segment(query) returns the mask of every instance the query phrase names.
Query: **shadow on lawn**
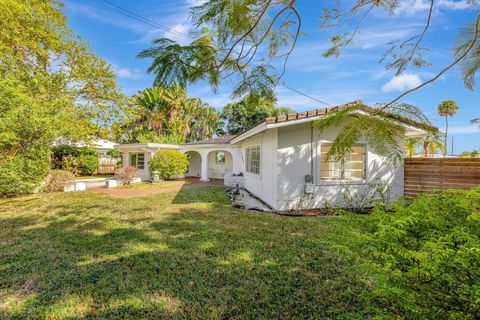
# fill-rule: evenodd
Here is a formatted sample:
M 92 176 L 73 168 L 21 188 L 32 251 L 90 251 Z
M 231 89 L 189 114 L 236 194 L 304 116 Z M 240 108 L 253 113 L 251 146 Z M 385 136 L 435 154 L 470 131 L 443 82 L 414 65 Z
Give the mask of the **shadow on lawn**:
M 139 217 L 141 210 L 133 214 L 121 204 L 132 200 L 113 200 L 109 203 L 84 206 L 77 204 L 49 204 L 39 212 L 54 212 L 47 217 L 38 214 L 31 218 L 21 217 L 0 220 L 0 225 L 5 232 L 1 238 L 12 240 L 9 249 L 1 253 L 0 299 L 26 299 L 21 307 L 4 308 L 0 302 L 0 317 L 11 318 L 98 318 L 275 318 L 334 318 L 340 315 L 362 315 L 364 305 L 358 296 L 366 287 L 348 268 L 348 264 L 316 241 L 322 235 L 309 235 L 308 220 L 297 219 L 294 225 L 291 220 L 239 211 L 231 208 L 222 191 L 215 187 L 180 191 L 172 200 L 173 204 L 200 204 L 189 208 L 180 207 L 169 214 L 158 217 L 152 216 L 150 211 Z M 151 196 L 137 201 L 151 201 L 154 208 L 157 197 Z M 115 221 L 116 216 L 123 219 L 121 224 Z

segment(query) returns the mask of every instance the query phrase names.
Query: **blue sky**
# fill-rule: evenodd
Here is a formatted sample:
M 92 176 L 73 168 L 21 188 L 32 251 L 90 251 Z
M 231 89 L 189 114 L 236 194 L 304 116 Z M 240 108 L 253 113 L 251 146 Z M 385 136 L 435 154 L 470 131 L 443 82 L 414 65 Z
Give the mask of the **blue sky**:
M 437 0 L 438 7 L 433 14 L 431 27 L 424 44 L 432 49 L 426 55 L 433 65 L 427 68 L 407 70 L 403 75 L 396 77 L 379 62 L 390 41 L 407 39 L 423 29 L 428 6 L 425 0 L 404 0 L 395 15 L 372 13 L 352 47 L 342 52 L 339 58 L 324 59 L 321 55 L 327 46 L 329 32 L 318 28 L 322 5 L 334 1 L 303 0 L 296 2 L 302 18 L 302 30 L 305 34 L 300 40 L 288 63 L 284 80 L 290 86 L 320 100 L 336 105 L 359 99 L 368 104 L 387 102 L 409 87 L 428 79 L 452 60 L 451 47 L 458 28 L 473 19 L 476 12 L 466 6 L 466 0 Z M 155 28 L 123 15 L 113 7 L 99 0 L 67 0 L 64 11 L 68 18 L 70 27 L 85 40 L 89 42 L 94 51 L 110 63 L 117 73 L 119 83 L 125 93 L 131 95 L 153 83 L 153 77 L 145 73 L 149 62 L 135 59 L 139 51 L 150 46 L 153 38 L 168 37 L 183 43 L 188 43 L 190 39 L 171 32 Z M 450 135 L 454 137 L 454 153 L 480 147 L 480 129 L 469 124 L 469 120 L 480 116 L 480 88 L 471 92 L 464 88 L 457 69 L 452 69 L 434 83 L 419 91 L 405 97 L 402 101 L 419 106 L 435 125 L 443 130 L 445 121 L 437 115 L 437 104 L 444 99 L 454 99 L 460 107 L 457 116 L 449 121 Z M 188 33 L 193 31 L 188 19 L 189 7 L 199 0 L 146 0 L 142 1 L 108 0 L 122 7 L 181 33 Z M 230 101 L 231 83 L 224 83 L 217 95 L 203 82 L 188 88 L 189 95 L 199 97 L 220 110 L 224 104 Z M 299 111 L 307 110 L 325 106 L 317 102 L 280 86 L 277 90 L 279 106 L 287 106 Z

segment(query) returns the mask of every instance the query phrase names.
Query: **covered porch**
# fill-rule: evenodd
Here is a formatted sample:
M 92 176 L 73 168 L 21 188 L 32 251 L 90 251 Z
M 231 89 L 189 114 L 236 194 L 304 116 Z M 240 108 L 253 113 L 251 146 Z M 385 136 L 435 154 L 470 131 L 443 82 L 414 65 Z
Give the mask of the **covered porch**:
M 185 177 L 197 177 L 201 182 L 206 182 L 212 179 L 224 179 L 225 175 L 239 174 L 241 171 L 241 149 L 230 146 L 190 146 L 180 146 L 180 151 L 188 155 L 189 161 L 188 171 L 185 173 Z

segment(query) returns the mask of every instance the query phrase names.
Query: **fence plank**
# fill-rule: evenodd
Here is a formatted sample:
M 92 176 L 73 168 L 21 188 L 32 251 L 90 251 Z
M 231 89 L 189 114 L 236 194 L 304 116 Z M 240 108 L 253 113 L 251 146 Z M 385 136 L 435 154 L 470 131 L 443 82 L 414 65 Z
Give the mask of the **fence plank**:
M 405 160 L 404 175 L 405 180 L 404 193 L 408 196 L 413 196 L 418 193 L 436 190 L 457 189 L 468 189 L 480 184 L 480 158 L 450 158 L 432 159 L 415 158 Z

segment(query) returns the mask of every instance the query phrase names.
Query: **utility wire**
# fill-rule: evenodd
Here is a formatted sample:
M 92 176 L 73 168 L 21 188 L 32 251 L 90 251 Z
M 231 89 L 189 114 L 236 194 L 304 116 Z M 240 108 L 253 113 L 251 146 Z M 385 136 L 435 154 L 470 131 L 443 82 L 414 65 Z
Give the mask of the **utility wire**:
M 333 105 L 324 101 L 318 99 L 300 91 L 296 89 L 289 86 L 283 81 L 283 83 L 281 83 L 282 86 L 301 95 L 318 102 L 325 105 L 333 107 Z
M 115 8 L 122 14 L 136 20 L 151 26 L 157 28 L 173 33 L 180 36 L 187 37 L 193 39 L 194 37 L 190 35 L 174 30 L 166 26 L 159 24 L 154 21 L 144 17 L 131 11 L 124 8 L 110 1 L 106 0 L 100 0 L 103 2 Z M 324 101 L 318 99 L 296 89 L 289 86 L 283 80 L 281 85 L 287 89 L 308 98 L 327 106 L 333 106 L 333 105 Z
M 100 0 L 103 2 L 109 5 L 114 7 L 122 14 L 139 21 L 149 25 L 175 34 L 181 36 L 190 38 L 194 38 L 192 36 L 175 30 L 166 26 L 159 24 L 154 21 L 137 14 L 118 5 L 110 1 L 106 0 Z

